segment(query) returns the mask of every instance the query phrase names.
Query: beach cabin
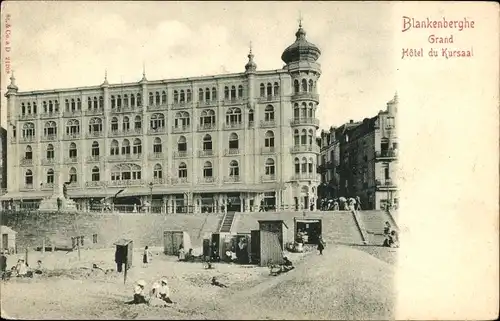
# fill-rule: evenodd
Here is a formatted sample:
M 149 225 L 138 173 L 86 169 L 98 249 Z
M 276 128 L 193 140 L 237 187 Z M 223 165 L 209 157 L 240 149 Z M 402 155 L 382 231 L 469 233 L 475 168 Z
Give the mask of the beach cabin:
M 287 237 L 288 227 L 283 220 L 259 220 L 259 258 L 260 266 L 265 266 L 283 263 L 283 252 Z
M 180 247 L 182 245 L 186 253 L 188 253 L 189 249 L 192 248 L 190 237 L 188 233 L 184 231 L 164 231 L 164 253 L 167 255 L 171 255 L 178 256 Z
M 318 238 L 322 233 L 322 220 L 318 218 L 311 218 L 296 217 L 294 220 L 294 234 L 296 239 L 300 231 L 302 233 L 303 237 L 304 244 L 318 244 Z
M 130 269 L 131 266 L 132 268 L 133 241 L 128 239 L 121 239 L 114 243 L 116 247 L 115 258 L 115 262 L 119 263 L 117 262 L 125 263 L 126 269 L 126 270 Z
M 16 236 L 17 232 L 13 230 L 9 227 L 1 224 L 0 229 L 0 233 L 2 236 L 1 250 L 7 252 L 11 254 L 13 254 L 17 252 L 16 247 Z

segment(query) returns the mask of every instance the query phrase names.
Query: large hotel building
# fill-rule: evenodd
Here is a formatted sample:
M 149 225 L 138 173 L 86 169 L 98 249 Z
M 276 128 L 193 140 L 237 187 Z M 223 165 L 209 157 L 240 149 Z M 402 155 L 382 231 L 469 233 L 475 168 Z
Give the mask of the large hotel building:
M 244 71 L 240 73 L 179 79 L 149 80 L 145 76 L 137 83 L 109 84 L 105 76 L 104 82 L 97 86 L 24 92 L 18 90 L 13 74 L 6 94 L 8 105 L 8 192 L 2 199 L 40 200 L 52 195 L 63 183 L 68 182 L 68 195 L 80 206 L 87 206 L 90 200 L 110 196 L 124 188 L 120 201 L 131 204 L 151 197 L 153 204 L 162 205 L 162 212 L 184 211 L 188 204 L 193 211 L 213 210 L 256 211 L 261 203 L 268 206 L 298 208 L 315 206 L 319 176 L 316 171 L 319 148 L 315 138 L 319 123 L 316 114 L 318 105 L 317 82 L 321 72 L 320 65 L 316 62 L 321 53 L 317 47 L 306 40 L 306 32 L 300 27 L 296 33 L 296 41 L 285 50 L 281 57 L 285 65 L 281 70 L 258 71 L 251 50 Z

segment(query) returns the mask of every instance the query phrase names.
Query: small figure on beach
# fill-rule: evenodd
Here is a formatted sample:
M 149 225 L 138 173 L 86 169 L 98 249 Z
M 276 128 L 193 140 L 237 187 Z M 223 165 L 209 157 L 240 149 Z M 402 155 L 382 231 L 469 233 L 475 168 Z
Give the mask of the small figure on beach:
M 318 244 L 317 248 L 319 252 L 320 255 L 324 254 L 323 253 L 324 247 L 325 249 L 325 244 L 324 240 L 323 240 L 321 235 L 319 235 L 318 238 Z
M 217 286 L 223 288 L 227 288 L 228 286 L 224 284 L 219 282 L 215 276 L 212 279 L 211 284 L 215 286 Z
M 134 288 L 134 294 L 133 301 L 128 303 L 133 304 L 146 304 L 148 303 L 148 299 L 147 301 L 144 291 L 146 284 L 146 282 L 142 280 L 139 280 L 136 284 Z
M 145 248 L 143 254 L 143 266 L 146 267 L 147 267 L 149 263 L 150 263 L 152 258 L 152 254 L 148 247 L 149 246 L 145 246 Z
M 159 291 L 159 298 L 165 302 L 168 303 L 174 303 L 170 298 L 170 290 L 167 283 L 168 283 L 166 278 L 163 278 L 161 281 Z

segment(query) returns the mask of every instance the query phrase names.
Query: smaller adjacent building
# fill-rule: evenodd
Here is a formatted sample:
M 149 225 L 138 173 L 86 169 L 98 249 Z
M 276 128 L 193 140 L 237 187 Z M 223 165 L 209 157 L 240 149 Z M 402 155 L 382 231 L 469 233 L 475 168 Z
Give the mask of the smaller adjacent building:
M 386 209 L 388 205 L 392 207 L 398 207 L 398 195 L 396 182 L 398 141 L 396 127 L 396 119 L 398 104 L 397 93 L 392 100 L 387 103 L 387 108 L 371 118 L 366 118 L 362 121 L 358 122 L 351 121 L 337 128 L 332 126 L 329 131 L 322 131 L 320 141 L 320 151 L 318 172 L 321 176 L 321 183 L 318 189 L 318 198 L 354 197 L 359 196 L 363 209 Z

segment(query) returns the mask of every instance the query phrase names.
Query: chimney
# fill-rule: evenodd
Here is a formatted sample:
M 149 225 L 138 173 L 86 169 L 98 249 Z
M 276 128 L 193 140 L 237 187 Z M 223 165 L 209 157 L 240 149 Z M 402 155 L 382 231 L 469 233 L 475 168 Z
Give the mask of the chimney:
M 349 122 L 352 124 L 353 122 L 352 118 Z

